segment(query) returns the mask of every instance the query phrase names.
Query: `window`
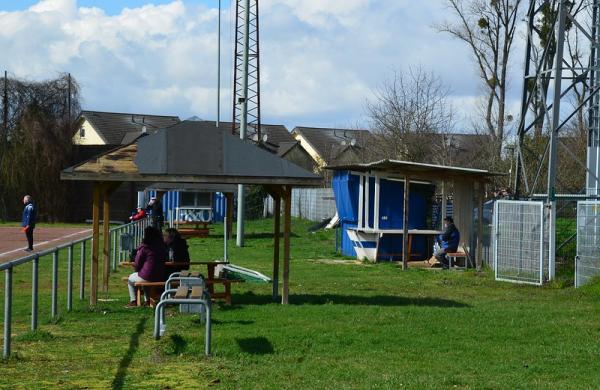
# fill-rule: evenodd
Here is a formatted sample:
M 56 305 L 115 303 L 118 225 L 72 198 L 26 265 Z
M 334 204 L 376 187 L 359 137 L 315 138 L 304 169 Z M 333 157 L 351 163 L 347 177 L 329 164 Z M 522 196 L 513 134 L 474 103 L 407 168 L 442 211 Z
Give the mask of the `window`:
M 200 207 L 211 208 L 211 193 L 205 192 L 180 192 L 180 207 Z
M 85 128 L 83 127 L 81 127 L 79 131 L 79 134 L 80 138 L 85 138 Z

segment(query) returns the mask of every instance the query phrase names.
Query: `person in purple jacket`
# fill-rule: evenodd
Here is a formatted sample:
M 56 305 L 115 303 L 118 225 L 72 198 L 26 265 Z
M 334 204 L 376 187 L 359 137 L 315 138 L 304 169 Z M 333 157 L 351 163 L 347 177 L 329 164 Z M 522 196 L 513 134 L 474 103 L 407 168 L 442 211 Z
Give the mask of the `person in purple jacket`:
M 138 248 L 136 253 L 134 265 L 135 272 L 131 274 L 128 279 L 128 285 L 130 301 L 126 307 L 137 307 L 134 283 L 142 281 L 156 282 L 157 281 L 164 281 L 165 274 L 166 248 L 160 231 L 152 226 L 147 226 L 144 231 L 144 237 L 141 244 Z M 149 304 L 149 297 L 145 288 L 144 292 L 146 304 Z

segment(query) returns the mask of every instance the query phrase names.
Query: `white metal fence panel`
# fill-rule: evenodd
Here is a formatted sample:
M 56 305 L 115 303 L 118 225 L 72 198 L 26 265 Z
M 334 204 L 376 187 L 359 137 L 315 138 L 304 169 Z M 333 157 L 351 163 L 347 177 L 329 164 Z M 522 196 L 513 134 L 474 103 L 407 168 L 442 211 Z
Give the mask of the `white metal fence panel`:
M 533 284 L 539 285 L 543 283 L 544 277 L 545 242 L 544 238 L 544 207 L 543 202 L 515 201 L 503 201 L 496 201 L 494 213 L 494 261 L 496 280 Z
M 600 274 L 600 201 L 579 201 L 577 207 L 577 255 L 575 261 L 575 286 L 578 287 L 586 283 L 595 276 Z
M 300 188 L 292 190 L 292 203 L 291 212 L 292 216 L 307 219 L 313 221 L 320 221 L 326 218 L 330 218 L 334 216 L 337 210 L 335 204 L 335 200 L 332 188 Z M 272 197 L 267 197 L 265 204 L 265 211 L 272 216 L 274 206 Z

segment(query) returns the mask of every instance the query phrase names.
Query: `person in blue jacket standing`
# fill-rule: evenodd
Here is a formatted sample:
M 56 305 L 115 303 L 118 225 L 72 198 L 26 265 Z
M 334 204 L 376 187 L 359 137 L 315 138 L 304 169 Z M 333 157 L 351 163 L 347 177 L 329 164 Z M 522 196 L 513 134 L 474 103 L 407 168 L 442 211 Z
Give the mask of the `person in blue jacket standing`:
M 22 224 L 23 229 L 22 229 L 26 236 L 28 243 L 28 247 L 24 250 L 28 252 L 33 251 L 33 232 L 35 227 L 36 221 L 36 210 L 34 205 L 32 201 L 32 197 L 29 195 L 24 195 L 23 202 L 25 206 L 23 211 Z
M 455 225 L 452 217 L 446 217 L 444 220 L 444 229 L 443 233 L 439 235 L 438 240 L 440 243 L 440 249 L 436 251 L 434 255 L 438 261 L 442 264 L 442 269 L 448 269 L 449 265 L 446 256 L 447 253 L 457 252 L 460 240 L 460 233 Z

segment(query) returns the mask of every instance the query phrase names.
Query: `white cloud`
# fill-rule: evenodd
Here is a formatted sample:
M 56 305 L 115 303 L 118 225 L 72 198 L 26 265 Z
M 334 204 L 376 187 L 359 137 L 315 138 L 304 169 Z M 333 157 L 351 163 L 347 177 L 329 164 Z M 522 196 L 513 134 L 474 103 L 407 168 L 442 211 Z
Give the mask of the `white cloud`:
M 478 92 L 474 68 L 463 45 L 433 31 L 431 24 L 444 18 L 445 10 L 439 2 L 352 0 L 263 0 L 261 4 L 261 91 L 263 122 L 282 122 L 288 125 L 350 125 L 363 118 L 365 102 L 375 88 L 392 75 L 392 70 L 405 69 L 411 65 L 420 65 L 440 75 L 461 99 L 461 105 L 471 104 Z M 43 0 L 26 10 L 15 12 L 0 12 L 0 47 L 2 51 L 2 65 L 15 75 L 34 79 L 54 77 L 58 72 L 70 71 L 82 86 L 86 109 L 147 112 L 216 118 L 216 29 L 217 11 L 190 1 L 178 0 L 162 5 L 151 5 L 123 10 L 120 14 L 108 15 L 99 7 L 90 8 L 78 7 L 76 0 Z M 222 118 L 230 118 L 231 52 L 230 9 L 223 12 L 223 73 L 221 98 Z

